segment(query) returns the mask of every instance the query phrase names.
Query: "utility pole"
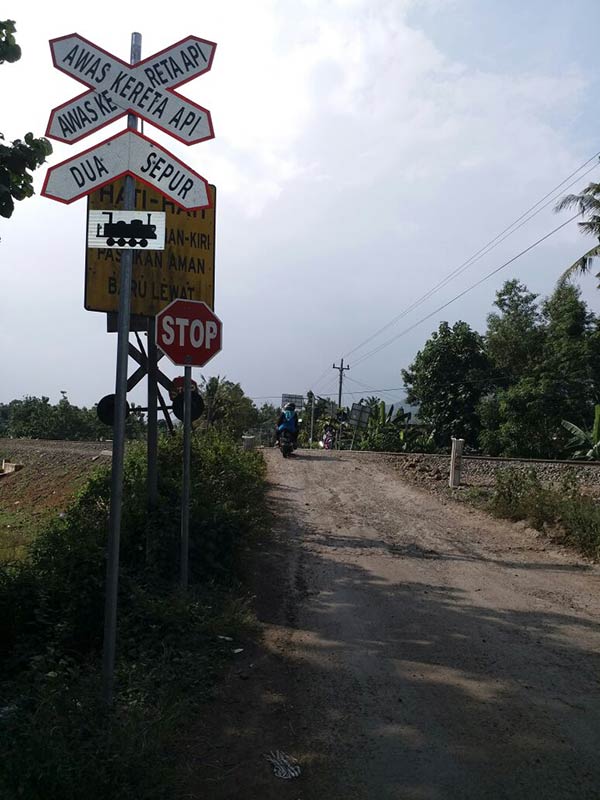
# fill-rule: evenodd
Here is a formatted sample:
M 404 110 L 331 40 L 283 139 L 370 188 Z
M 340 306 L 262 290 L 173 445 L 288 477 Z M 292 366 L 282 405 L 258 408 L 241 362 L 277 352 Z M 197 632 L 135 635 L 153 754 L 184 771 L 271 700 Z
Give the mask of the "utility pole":
M 342 397 L 343 379 L 343 375 L 344 371 L 351 369 L 349 366 L 344 366 L 344 360 L 342 357 L 340 366 L 336 366 L 334 362 L 333 369 L 339 370 L 339 380 L 338 403 L 338 407 L 341 411 L 342 405 Z

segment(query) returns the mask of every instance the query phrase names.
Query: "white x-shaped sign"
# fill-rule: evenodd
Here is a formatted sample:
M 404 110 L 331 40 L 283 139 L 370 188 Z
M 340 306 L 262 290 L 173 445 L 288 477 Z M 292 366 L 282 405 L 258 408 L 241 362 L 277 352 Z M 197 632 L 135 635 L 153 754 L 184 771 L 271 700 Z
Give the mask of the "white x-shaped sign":
M 213 42 L 191 36 L 133 66 L 110 54 L 76 33 L 49 41 L 55 67 L 89 87 L 88 91 L 51 111 L 46 133 L 49 137 L 69 143 L 74 143 L 127 113 L 133 113 L 188 145 L 213 138 L 214 134 L 210 114 L 207 110 L 175 92 L 175 88 L 210 70 L 216 46 Z

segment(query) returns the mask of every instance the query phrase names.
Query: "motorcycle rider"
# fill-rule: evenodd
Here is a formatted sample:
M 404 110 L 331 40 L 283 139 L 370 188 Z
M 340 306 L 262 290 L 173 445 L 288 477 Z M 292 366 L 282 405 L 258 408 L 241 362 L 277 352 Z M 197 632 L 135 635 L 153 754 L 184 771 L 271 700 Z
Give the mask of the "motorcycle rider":
M 320 444 L 324 449 L 333 449 L 335 440 L 336 431 L 333 419 L 329 419 L 325 424 L 323 429 L 322 436 Z
M 281 432 L 284 428 L 290 432 L 295 449 L 297 445 L 298 434 L 299 430 L 299 421 L 297 413 L 295 409 L 295 404 L 291 402 L 285 404 L 277 422 L 276 431 L 276 445 L 279 445 Z

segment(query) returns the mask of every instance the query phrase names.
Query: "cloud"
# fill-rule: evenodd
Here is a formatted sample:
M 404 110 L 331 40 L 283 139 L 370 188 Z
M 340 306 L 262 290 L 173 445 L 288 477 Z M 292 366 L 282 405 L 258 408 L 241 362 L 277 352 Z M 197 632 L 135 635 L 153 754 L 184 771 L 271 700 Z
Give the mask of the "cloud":
M 148 126 L 145 131 L 218 186 L 216 309 L 224 321 L 226 349 L 209 367 L 238 381 L 259 395 L 304 389 L 325 366 L 385 323 L 496 234 L 588 156 L 589 134 L 570 124 L 595 100 L 587 63 L 556 56 L 552 71 L 531 63 L 524 69 L 505 59 L 492 41 L 485 69 L 466 52 L 451 55 L 430 29 L 446 22 L 459 28 L 462 13 L 485 15 L 485 9 L 464 0 L 256 0 L 252 3 L 233 0 L 193 7 L 183 15 L 165 15 L 163 2 L 106 3 L 100 16 L 87 6 L 10 7 L 5 15 L 17 19 L 24 55 L 20 64 L 0 67 L 9 136 L 44 130 L 50 109 L 77 93 L 81 87 L 52 68 L 46 39 L 75 31 L 125 58 L 129 34 L 143 18 L 143 52 L 146 56 L 193 32 L 218 43 L 213 71 L 185 86 L 185 95 L 211 110 L 217 139 L 189 149 Z M 4 338 L 3 398 L 67 387 L 75 402 L 90 402 L 108 391 L 114 378 L 114 338 L 106 337 L 103 317 L 82 310 L 84 203 L 65 208 L 39 197 L 19 204 L 14 218 L 3 226 L 0 248 L 0 304 L 11 344 Z M 536 291 L 547 292 L 563 264 L 572 262 L 584 243 L 575 229 L 568 229 L 518 268 Z M 437 320 L 433 320 L 362 366 L 373 385 L 397 386 L 400 366 L 406 365 Z M 549 210 L 435 299 L 436 305 L 561 221 Z M 489 309 L 495 285 L 491 283 L 448 312 L 480 324 Z M 545 43 L 515 32 L 515 44 L 541 52 Z M 73 155 L 69 146 L 56 146 L 51 164 Z M 120 123 L 102 132 L 97 141 L 116 131 Z M 290 285 L 290 301 L 282 295 Z

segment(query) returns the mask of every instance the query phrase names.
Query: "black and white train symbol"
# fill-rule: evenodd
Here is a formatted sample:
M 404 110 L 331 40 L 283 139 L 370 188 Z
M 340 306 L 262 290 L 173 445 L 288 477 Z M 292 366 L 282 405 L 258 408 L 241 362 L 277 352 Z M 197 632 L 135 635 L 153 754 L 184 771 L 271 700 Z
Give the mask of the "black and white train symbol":
M 122 220 L 113 223 L 113 212 L 102 212 L 108 216 L 108 220 L 104 223 L 97 224 L 97 238 L 106 238 L 106 243 L 110 248 L 116 244 L 120 247 L 124 247 L 127 244 L 131 247 L 138 245 L 145 248 L 148 244 L 148 240 L 157 238 L 156 231 L 156 225 L 151 224 L 151 213 L 147 213 L 147 221 L 145 224 L 142 219 L 134 219 L 129 222 Z

